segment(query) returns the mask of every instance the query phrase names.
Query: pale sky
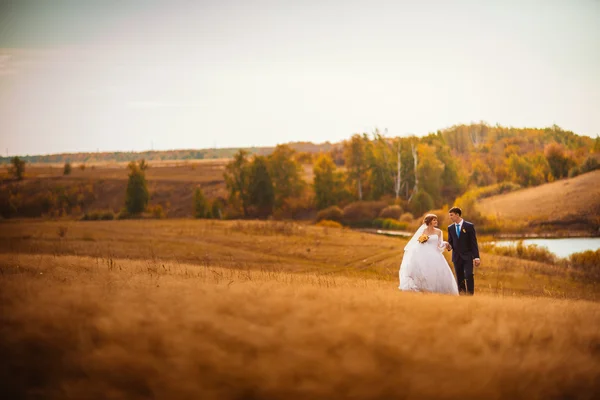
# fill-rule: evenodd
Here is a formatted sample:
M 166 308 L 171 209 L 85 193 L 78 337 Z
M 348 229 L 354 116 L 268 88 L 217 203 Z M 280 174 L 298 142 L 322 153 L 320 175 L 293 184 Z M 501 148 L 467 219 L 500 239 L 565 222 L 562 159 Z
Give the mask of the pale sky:
M 296 141 L 341 141 L 354 133 L 388 129 L 388 136 L 421 135 L 457 124 L 479 121 L 518 127 L 545 127 L 553 124 L 593 138 L 600 133 L 600 0 L 438 1 L 319 0 L 289 1 L 217 0 L 213 1 L 41 0 L 0 0 L 0 152 L 16 155 L 68 152 L 259 146 Z

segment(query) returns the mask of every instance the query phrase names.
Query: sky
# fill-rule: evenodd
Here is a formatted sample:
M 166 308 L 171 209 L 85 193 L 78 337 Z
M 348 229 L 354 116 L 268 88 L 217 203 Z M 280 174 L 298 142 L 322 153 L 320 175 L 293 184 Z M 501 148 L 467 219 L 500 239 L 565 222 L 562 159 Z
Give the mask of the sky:
M 391 136 L 423 135 L 458 124 L 484 121 L 492 125 L 542 128 L 555 124 L 579 134 L 594 137 L 600 133 L 600 0 L 410 1 L 306 0 L 302 1 L 224 0 L 215 1 L 101 0 L 0 0 L 0 152 L 4 155 L 47 154 L 65 152 L 161 150 L 195 148 L 264 146 L 295 141 L 338 142 L 356 133 L 372 132 L 377 128 Z

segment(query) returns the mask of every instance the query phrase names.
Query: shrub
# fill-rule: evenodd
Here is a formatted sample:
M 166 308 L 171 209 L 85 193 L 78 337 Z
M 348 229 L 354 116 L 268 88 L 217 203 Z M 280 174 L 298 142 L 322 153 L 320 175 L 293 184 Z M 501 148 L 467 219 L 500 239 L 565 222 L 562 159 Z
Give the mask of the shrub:
M 585 173 L 593 171 L 600 168 L 600 164 L 597 159 L 593 156 L 589 155 L 584 161 L 581 165 L 580 169 L 582 173 Z
M 109 210 L 110 211 L 105 211 L 101 213 L 100 218 L 102 220 L 114 220 L 115 217 L 113 212 Z
M 194 218 L 206 218 L 209 208 L 208 202 L 201 188 L 197 187 L 195 191 L 193 200 L 194 212 Z
M 107 211 L 98 211 L 86 212 L 81 219 L 81 220 L 86 221 L 109 220 L 114 220 L 115 216 L 113 212 L 109 210 L 105 210 Z
M 94 211 L 95 212 L 87 212 L 82 216 L 81 220 L 86 221 L 90 221 L 97 220 L 99 216 L 98 212 Z
M 578 166 L 574 166 L 576 167 L 573 167 L 569 170 L 568 175 L 569 178 L 573 178 L 581 174 L 581 171 L 579 167 Z
M 389 218 L 397 220 L 402 216 L 403 210 L 399 205 L 394 205 L 386 207 L 380 212 L 379 217 L 382 218 Z
M 222 219 L 222 205 L 219 199 L 215 199 L 212 203 L 211 206 L 211 210 L 212 218 L 218 219 Z
M 402 222 L 410 223 L 414 221 L 414 216 L 409 212 L 405 212 L 400 216 L 399 220 Z
M 581 165 L 573 167 L 569 170 L 569 177 L 571 178 L 576 176 L 582 174 L 593 171 L 600 168 L 600 164 L 597 159 L 593 155 L 589 155 L 582 163 Z
M 578 277 L 594 282 L 600 282 L 600 249 L 595 251 L 589 250 L 584 252 L 572 254 L 569 258 L 569 265 L 578 273 Z
M 128 219 L 132 218 L 132 215 L 126 210 L 128 209 L 123 208 L 119 213 L 117 216 L 117 219 L 120 220 Z
M 72 167 L 70 162 L 67 162 L 64 164 L 63 175 L 70 175 L 72 171 Z
M 317 217 L 317 221 L 327 220 L 334 221 L 338 222 L 338 223 L 342 222 L 344 215 L 342 210 L 337 206 L 332 206 L 318 212 Z
M 380 201 L 359 201 L 348 204 L 343 210 L 343 222 L 349 225 L 356 226 L 372 226 L 372 221 L 377 218 L 382 209 L 383 209 L 388 205 L 384 202 Z
M 505 256 L 542 262 L 549 264 L 555 264 L 557 261 L 557 257 L 545 247 L 540 247 L 536 245 L 525 245 L 521 240 L 514 245 L 504 246 L 500 246 L 485 243 L 482 245 L 480 250 L 484 252 Z
M 331 228 L 341 228 L 343 227 L 339 222 L 331 220 L 323 219 L 324 220 L 320 220 L 316 225 L 317 226 Z
M 403 230 L 407 229 L 408 225 L 407 223 L 398 221 L 399 220 L 388 218 L 378 218 L 373 221 L 373 227 L 381 229 L 390 230 Z
M 153 218 L 160 219 L 164 218 L 167 216 L 166 215 L 163 208 L 161 204 L 157 204 L 153 206 L 150 206 L 148 210 Z

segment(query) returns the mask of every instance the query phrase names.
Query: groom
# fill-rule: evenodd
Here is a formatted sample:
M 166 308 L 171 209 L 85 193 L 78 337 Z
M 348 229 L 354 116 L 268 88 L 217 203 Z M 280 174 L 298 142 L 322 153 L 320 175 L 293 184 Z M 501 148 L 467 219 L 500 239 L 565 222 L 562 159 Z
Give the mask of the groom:
M 448 240 L 447 251 L 453 250 L 452 259 L 455 269 L 459 292 L 465 293 L 466 292 L 470 295 L 474 295 L 474 275 L 473 270 L 480 265 L 479 251 L 475 229 L 473 224 L 461 218 L 462 210 L 458 207 L 454 207 L 449 210 L 449 217 L 453 224 L 448 226 Z

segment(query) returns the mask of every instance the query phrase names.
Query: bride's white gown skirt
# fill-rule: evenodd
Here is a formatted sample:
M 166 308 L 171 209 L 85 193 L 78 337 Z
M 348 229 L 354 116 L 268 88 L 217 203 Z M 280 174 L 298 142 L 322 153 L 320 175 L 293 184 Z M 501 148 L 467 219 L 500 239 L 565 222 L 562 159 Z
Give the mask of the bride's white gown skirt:
M 441 241 L 437 235 L 430 235 L 428 241 L 423 244 L 419 243 L 410 249 L 405 251 L 399 273 L 400 284 L 399 289 L 405 291 L 432 292 L 458 295 L 458 289 L 456 281 L 448 263 L 442 254 Z

